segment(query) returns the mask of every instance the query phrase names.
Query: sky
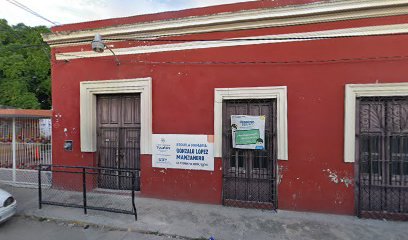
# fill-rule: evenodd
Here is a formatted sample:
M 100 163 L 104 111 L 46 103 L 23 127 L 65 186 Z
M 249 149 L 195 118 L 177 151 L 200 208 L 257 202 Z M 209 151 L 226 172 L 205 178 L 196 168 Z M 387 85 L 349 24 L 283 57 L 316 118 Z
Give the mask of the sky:
M 24 5 L 50 20 L 57 23 L 58 25 L 63 24 L 88 21 L 102 19 L 118 17 L 123 17 L 151 13 L 191 8 L 231 3 L 248 1 L 252 0 L 18 0 L 16 1 Z M 6 0 L 0 0 L 0 18 L 6 19 L 10 25 L 15 25 L 19 23 L 23 23 L 30 26 L 44 25 L 50 27 L 52 24 L 23 10 L 12 4 Z

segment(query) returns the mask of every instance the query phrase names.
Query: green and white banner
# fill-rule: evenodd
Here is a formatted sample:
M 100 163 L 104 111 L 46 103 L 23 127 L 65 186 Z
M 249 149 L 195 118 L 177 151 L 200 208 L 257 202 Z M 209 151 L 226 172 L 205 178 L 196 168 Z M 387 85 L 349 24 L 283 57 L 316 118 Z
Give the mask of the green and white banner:
M 259 149 L 261 150 L 265 148 L 265 116 L 259 116 L 237 115 L 231 115 L 231 122 L 232 134 L 233 148 L 244 149 Z

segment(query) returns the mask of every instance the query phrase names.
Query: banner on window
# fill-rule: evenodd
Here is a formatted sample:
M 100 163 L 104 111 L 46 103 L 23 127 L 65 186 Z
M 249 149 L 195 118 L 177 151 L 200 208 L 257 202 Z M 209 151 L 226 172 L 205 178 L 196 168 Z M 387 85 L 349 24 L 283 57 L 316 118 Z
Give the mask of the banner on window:
M 232 140 L 233 144 L 233 148 L 244 149 L 259 149 L 261 150 L 265 148 L 265 116 L 259 116 L 237 115 L 231 115 Z
M 179 169 L 202 170 L 213 171 L 214 169 L 213 136 L 203 135 L 166 134 L 153 134 L 153 151 L 152 166 L 158 168 L 172 168 Z
M 39 119 L 40 136 L 46 138 L 52 137 L 51 136 L 51 128 L 52 130 L 51 123 L 51 119 Z

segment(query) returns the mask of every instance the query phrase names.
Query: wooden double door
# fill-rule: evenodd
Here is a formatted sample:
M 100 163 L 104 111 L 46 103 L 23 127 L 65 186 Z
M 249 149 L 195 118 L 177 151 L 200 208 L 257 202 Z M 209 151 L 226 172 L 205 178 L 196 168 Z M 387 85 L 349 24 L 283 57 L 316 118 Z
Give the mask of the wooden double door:
M 276 172 L 276 100 L 272 99 L 248 99 L 246 100 L 230 100 L 223 102 L 223 201 L 224 205 L 239 207 L 269 209 L 277 209 Z M 257 149 L 241 149 L 233 148 L 232 140 L 231 115 L 236 115 L 265 116 L 265 149 L 261 150 Z
M 97 152 L 98 158 L 98 166 L 112 170 L 103 170 L 100 174 L 98 180 L 98 187 L 110 189 L 131 189 L 133 185 L 136 191 L 140 189 L 139 171 L 133 171 L 137 175 L 132 179 L 132 171 L 121 171 L 121 169 L 135 170 L 140 170 L 140 131 L 141 127 L 140 106 L 140 94 L 117 94 L 113 95 L 97 95 L 97 142 L 98 148 Z

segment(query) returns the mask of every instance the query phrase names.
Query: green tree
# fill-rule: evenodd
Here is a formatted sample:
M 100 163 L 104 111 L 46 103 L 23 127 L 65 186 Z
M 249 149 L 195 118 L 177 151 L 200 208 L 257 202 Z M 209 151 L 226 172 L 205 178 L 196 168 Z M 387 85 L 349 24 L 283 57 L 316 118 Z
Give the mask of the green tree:
M 34 27 L 30 27 L 23 24 L 19 24 L 14 26 L 10 26 L 5 19 L 0 19 L 0 105 L 12 106 L 13 107 L 29 109 L 51 109 L 51 104 L 50 53 L 49 47 L 43 43 L 41 34 L 51 31 L 46 27 L 42 26 Z

